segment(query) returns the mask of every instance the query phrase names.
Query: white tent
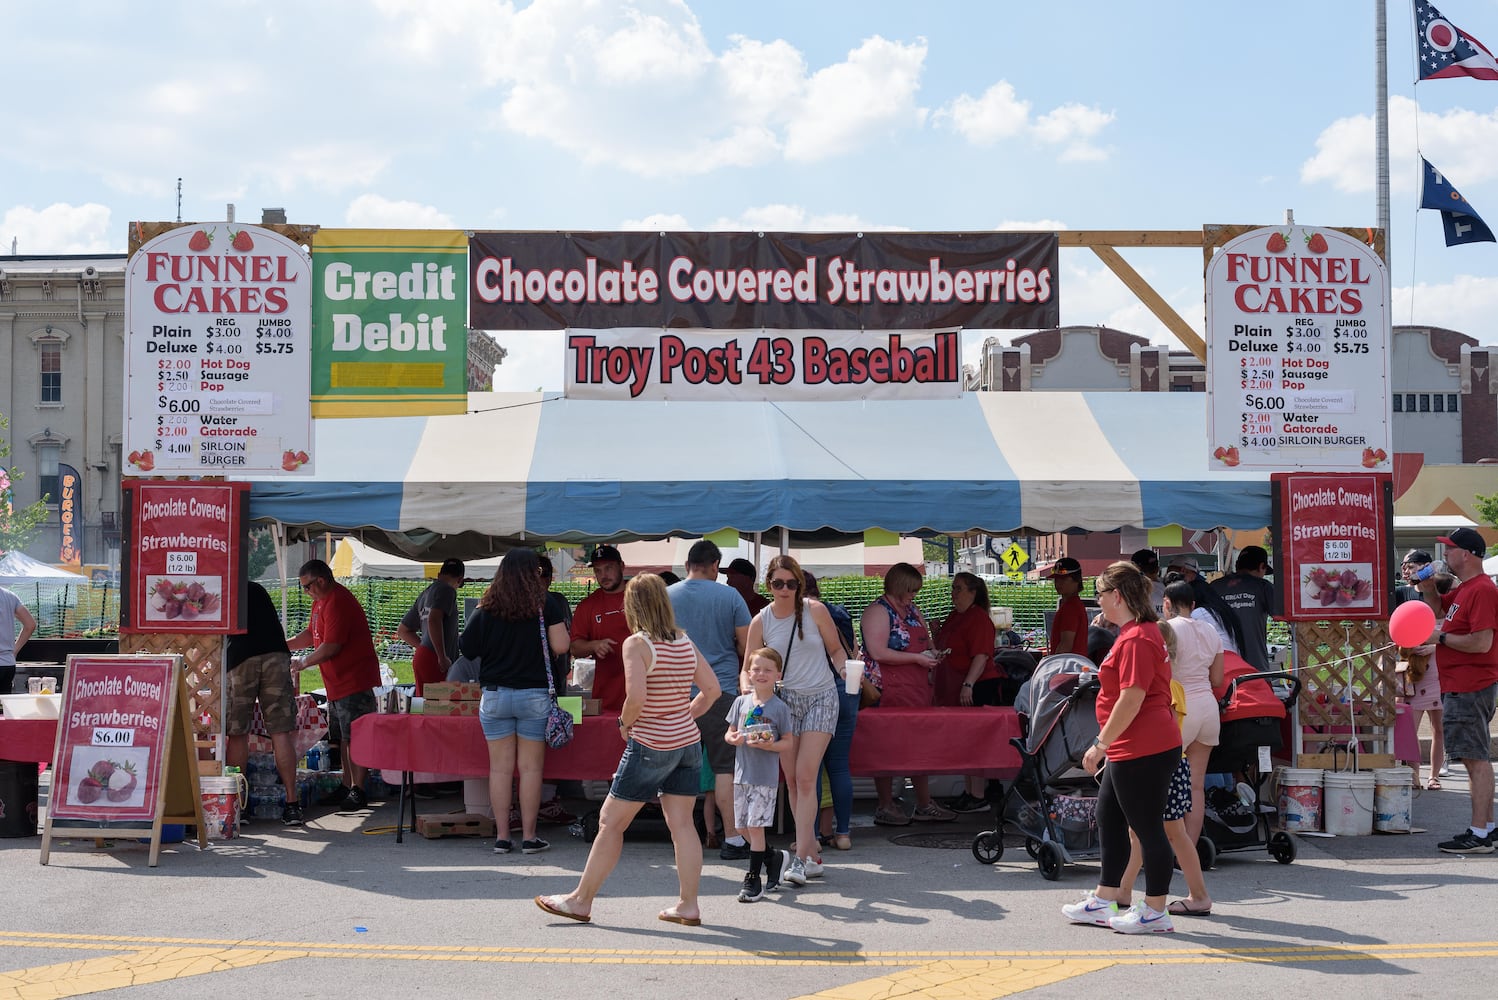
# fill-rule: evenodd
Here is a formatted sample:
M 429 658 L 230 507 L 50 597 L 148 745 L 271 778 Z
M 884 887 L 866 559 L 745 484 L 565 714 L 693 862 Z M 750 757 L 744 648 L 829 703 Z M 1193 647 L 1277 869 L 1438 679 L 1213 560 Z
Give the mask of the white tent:
M 333 557 L 332 568 L 336 577 L 369 577 L 391 579 L 435 579 L 441 562 L 424 562 L 391 555 L 377 550 L 350 536 L 340 539 Z M 499 557 L 481 560 L 465 560 L 465 572 L 468 579 L 487 579 L 492 577 L 500 562 Z
M 89 580 L 86 576 L 43 563 L 19 551 L 13 551 L 0 558 L 0 584 L 27 583 L 50 583 L 61 584 L 72 583 L 83 584 Z

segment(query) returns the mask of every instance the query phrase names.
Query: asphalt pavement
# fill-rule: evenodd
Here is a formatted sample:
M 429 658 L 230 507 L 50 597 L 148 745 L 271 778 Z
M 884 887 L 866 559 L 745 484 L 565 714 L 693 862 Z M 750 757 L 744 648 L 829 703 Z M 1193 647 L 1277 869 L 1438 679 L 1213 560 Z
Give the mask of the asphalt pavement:
M 1459 769 L 1441 791 L 1416 794 L 1413 834 L 1298 839 L 1298 860 L 1283 866 L 1261 851 L 1224 856 L 1207 878 L 1216 903 L 1210 918 L 1176 918 L 1176 934 L 1131 937 L 1065 923 L 1058 909 L 1094 884 L 1096 865 L 1069 866 L 1048 882 L 1012 835 L 998 864 L 980 865 L 969 850 L 974 834 L 993 824 L 988 816 L 897 829 L 855 824 L 852 852 L 827 851 L 825 877 L 753 905 L 735 902 L 745 865 L 705 852 L 700 929 L 661 923 L 655 914 L 675 900 L 670 842 L 650 833 L 631 839 L 587 926 L 560 920 L 536 909 L 531 897 L 571 888 L 589 847 L 559 827 L 542 827 L 553 847 L 545 854 L 495 856 L 487 839 L 393 837 L 394 801 L 351 815 L 313 809 L 304 829 L 259 820 L 232 842 L 169 845 L 153 870 L 141 844 L 56 843 L 49 866 L 39 865 L 39 840 L 0 840 L 0 872 L 10 903 L 0 915 L 0 998 L 78 996 L 331 998 L 398 995 L 440 997 L 625 995 L 644 998 L 939 997 L 1175 995 L 1362 997 L 1476 995 L 1498 956 L 1498 856 L 1448 856 L 1435 849 L 1467 819 L 1466 782 Z M 422 803 L 423 812 L 462 809 L 451 799 Z M 860 823 L 868 824 L 873 803 L 860 802 Z

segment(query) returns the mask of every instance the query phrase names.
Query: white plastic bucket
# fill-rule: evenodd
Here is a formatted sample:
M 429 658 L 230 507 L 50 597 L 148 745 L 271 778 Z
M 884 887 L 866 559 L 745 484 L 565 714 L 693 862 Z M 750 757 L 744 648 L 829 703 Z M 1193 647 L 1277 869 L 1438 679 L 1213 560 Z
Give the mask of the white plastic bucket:
M 1412 803 L 1413 771 L 1407 767 L 1398 767 L 1372 770 L 1375 783 L 1373 829 L 1378 832 L 1407 833 L 1412 829 Z
M 1324 816 L 1325 832 L 1342 836 L 1363 836 L 1372 834 L 1375 792 L 1375 776 L 1367 772 L 1326 772 L 1324 779 Z
M 1323 771 L 1315 769 L 1282 768 L 1276 770 L 1278 781 L 1278 816 L 1281 827 L 1288 832 L 1319 832 L 1322 828 L 1323 800 Z
M 243 775 L 228 775 L 224 776 L 202 776 L 199 780 L 204 815 L 205 831 L 209 840 L 224 840 L 236 838 L 237 832 L 241 790 L 245 788 Z

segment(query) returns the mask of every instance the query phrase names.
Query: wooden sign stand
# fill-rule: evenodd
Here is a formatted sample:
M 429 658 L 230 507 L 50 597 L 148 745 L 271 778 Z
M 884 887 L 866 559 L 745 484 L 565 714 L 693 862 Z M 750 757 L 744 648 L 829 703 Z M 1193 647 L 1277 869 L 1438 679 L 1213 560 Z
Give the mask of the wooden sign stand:
M 194 825 L 200 851 L 208 847 L 186 684 L 180 656 L 172 656 L 168 691 L 172 703 L 165 712 L 160 765 L 161 769 L 149 825 L 54 818 L 54 804 L 69 792 L 56 784 L 59 774 L 66 779 L 72 772 L 59 766 L 54 768 L 54 781 L 41 843 L 40 863 L 47 865 L 54 835 L 67 835 L 93 839 L 100 848 L 107 840 L 149 838 L 149 867 L 158 866 L 164 824 Z M 65 755 L 79 745 L 67 737 L 71 689 L 65 695 L 53 758 L 55 765 L 61 765 Z M 81 657 L 88 661 L 106 660 L 127 663 L 132 660 L 161 661 L 165 657 Z M 73 658 L 70 658 L 68 676 L 74 676 Z

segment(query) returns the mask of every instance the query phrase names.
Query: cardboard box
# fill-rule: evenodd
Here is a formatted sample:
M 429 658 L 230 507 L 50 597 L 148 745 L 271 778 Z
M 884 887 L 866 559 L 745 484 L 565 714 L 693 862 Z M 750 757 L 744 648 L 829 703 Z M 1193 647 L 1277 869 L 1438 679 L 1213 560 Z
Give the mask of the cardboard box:
M 416 832 L 428 839 L 436 839 L 451 836 L 476 836 L 490 838 L 496 837 L 496 825 L 493 818 L 479 814 L 467 813 L 452 813 L 448 814 L 430 814 L 416 817 Z
M 428 706 L 433 702 L 478 701 L 481 697 L 481 686 L 474 682 L 436 682 L 423 685 L 424 697 Z M 431 714 L 430 707 L 427 714 Z
M 423 714 L 429 716 L 477 716 L 479 711 L 479 701 L 437 701 L 427 700 L 424 705 Z
M 582 700 L 582 716 L 598 716 L 601 712 L 601 700 L 588 698 Z

